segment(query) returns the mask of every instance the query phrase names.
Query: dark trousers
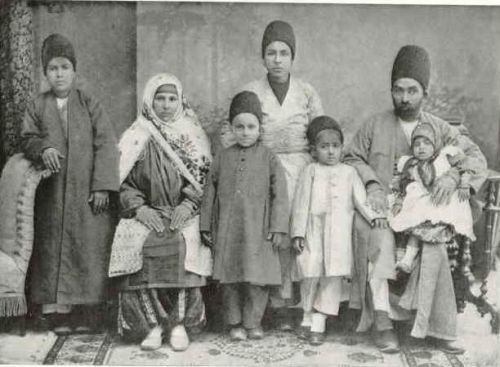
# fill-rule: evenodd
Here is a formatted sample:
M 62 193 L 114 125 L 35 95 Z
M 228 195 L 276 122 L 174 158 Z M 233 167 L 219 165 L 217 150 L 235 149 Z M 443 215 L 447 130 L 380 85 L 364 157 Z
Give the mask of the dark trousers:
M 227 324 L 231 326 L 243 323 L 243 328 L 250 329 L 260 326 L 262 318 L 264 314 L 268 300 L 269 294 L 269 288 L 266 286 L 260 286 L 247 283 L 233 283 L 231 284 L 223 284 L 223 301 Z

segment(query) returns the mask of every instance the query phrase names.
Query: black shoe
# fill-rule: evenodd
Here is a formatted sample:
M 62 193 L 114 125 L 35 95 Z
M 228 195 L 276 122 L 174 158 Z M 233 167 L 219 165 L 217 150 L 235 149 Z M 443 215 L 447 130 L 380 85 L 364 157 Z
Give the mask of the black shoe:
M 311 330 L 310 332 L 310 327 L 304 326 L 298 326 L 300 327 L 296 330 L 296 334 L 299 339 L 304 340 L 308 340 L 310 336 Z
M 325 335 L 324 333 L 316 332 L 312 332 L 311 330 L 309 341 L 310 344 L 314 346 L 318 346 L 323 344 L 325 339 Z
M 459 355 L 464 353 L 465 351 L 464 347 L 461 345 L 456 341 L 439 339 L 435 338 L 431 338 L 431 344 L 438 349 L 439 349 L 445 353 L 450 354 L 454 354 Z
M 292 319 L 291 310 L 285 307 L 283 307 L 275 309 L 275 317 L 277 328 L 279 331 L 286 332 L 290 332 L 294 330 L 293 320 Z
M 55 313 L 47 315 L 49 322 L 50 328 L 56 335 L 61 336 L 68 335 L 72 333 L 72 328 L 70 316 L 69 314 L 61 314 Z
M 381 352 L 390 354 L 399 352 L 399 341 L 394 331 L 392 330 L 385 330 L 381 331 L 376 331 L 374 336 L 375 338 L 375 343 L 377 347 Z
M 98 312 L 97 307 L 89 306 L 77 306 L 71 314 L 71 325 L 74 331 L 79 334 L 92 334 L 101 331 L 104 325 L 102 314 Z
M 49 319 L 49 315 L 40 314 L 36 314 L 38 315 L 35 315 L 32 321 L 32 326 L 34 330 L 42 332 L 47 332 L 51 330 L 52 326 Z

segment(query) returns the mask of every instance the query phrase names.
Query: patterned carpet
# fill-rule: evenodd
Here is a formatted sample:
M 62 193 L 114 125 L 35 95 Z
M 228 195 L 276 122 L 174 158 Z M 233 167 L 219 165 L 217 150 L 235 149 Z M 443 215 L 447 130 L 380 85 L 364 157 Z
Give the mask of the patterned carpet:
M 404 343 L 401 353 L 392 355 L 380 353 L 373 345 L 367 336 L 359 336 L 353 345 L 346 344 L 344 336 L 339 334 L 329 334 L 325 343 L 319 347 L 313 347 L 298 339 L 294 334 L 270 331 L 262 341 L 232 343 L 226 335 L 207 333 L 203 334 L 193 341 L 187 352 L 173 352 L 167 344 L 156 351 L 149 352 L 141 351 L 137 345 L 125 344 L 118 339 L 107 334 L 87 335 L 75 335 L 58 338 L 44 360 L 43 364 L 125 365 L 167 365 L 254 366 L 258 365 L 287 366 L 327 366 L 347 367 L 368 366 L 372 367 L 385 366 L 430 367 L 469 367 L 476 366 L 467 354 L 455 356 L 430 348 L 423 343 L 414 342 Z

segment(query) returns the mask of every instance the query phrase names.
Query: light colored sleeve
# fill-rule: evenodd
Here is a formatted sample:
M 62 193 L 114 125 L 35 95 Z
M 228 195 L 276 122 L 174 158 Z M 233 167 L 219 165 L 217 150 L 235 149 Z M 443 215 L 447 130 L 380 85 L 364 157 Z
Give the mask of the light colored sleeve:
M 361 179 L 355 170 L 352 171 L 353 199 L 355 207 L 370 224 L 374 219 L 386 218 L 386 215 L 381 213 L 376 212 L 366 203 L 367 199 L 366 190 L 363 183 Z
M 312 165 L 308 165 L 302 173 L 297 184 L 293 200 L 291 216 L 290 234 L 290 238 L 299 237 L 305 238 L 310 208 L 310 202 L 312 186 L 314 174 L 314 169 Z
M 316 91 L 310 84 L 306 84 L 306 93 L 308 100 L 308 113 L 309 121 L 313 121 L 311 120 L 318 116 L 324 115 L 324 112 L 321 100 L 318 93 Z

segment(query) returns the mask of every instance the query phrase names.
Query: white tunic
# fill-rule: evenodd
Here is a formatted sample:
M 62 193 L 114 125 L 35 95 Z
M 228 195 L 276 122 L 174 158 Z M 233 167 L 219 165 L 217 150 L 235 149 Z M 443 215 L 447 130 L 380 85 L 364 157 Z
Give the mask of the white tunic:
M 394 217 L 389 217 L 389 222 L 392 229 L 396 232 L 401 232 L 410 229 L 419 225 L 426 221 L 430 221 L 433 224 L 445 223 L 453 226 L 457 233 L 466 236 L 472 240 L 476 240 L 473 230 L 473 224 L 471 208 L 468 201 L 459 201 L 457 190 L 452 194 L 450 203 L 436 206 L 431 201 L 431 196 L 428 190 L 424 186 L 415 168 L 411 173 L 415 181 L 409 184 L 406 189 L 406 195 L 403 201 L 401 211 Z M 459 154 L 464 155 L 463 151 L 459 148 L 455 146 L 446 146 L 441 151 L 433 163 L 435 168 L 436 175 L 436 179 L 443 174 L 448 171 L 451 167 L 447 157 Z M 410 156 L 402 156 L 398 163 L 398 171 L 401 172 Z M 390 197 L 389 201 L 393 203 L 394 199 Z
M 302 253 L 297 256 L 297 269 L 299 278 L 331 276 L 350 276 L 352 265 L 352 229 L 354 212 L 356 208 L 369 221 L 383 216 L 373 211 L 366 204 L 366 191 L 355 168 L 341 163 L 334 166 L 328 166 L 317 163 L 311 163 L 305 169 L 299 178 L 293 204 L 291 223 L 291 237 L 305 237 L 305 247 Z

